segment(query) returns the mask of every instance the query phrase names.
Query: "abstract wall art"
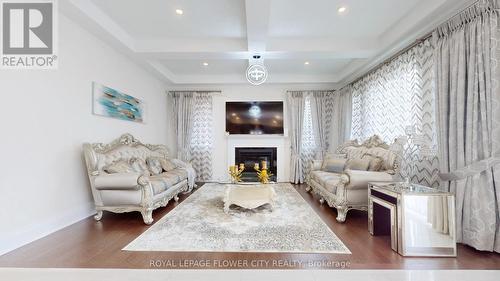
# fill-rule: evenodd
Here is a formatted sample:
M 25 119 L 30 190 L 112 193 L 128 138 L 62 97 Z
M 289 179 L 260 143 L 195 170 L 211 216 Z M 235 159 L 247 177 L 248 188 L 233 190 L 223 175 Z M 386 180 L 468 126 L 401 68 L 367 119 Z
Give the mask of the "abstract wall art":
M 135 122 L 144 123 L 145 105 L 143 101 L 114 89 L 95 82 L 93 82 L 93 114 L 104 116 Z

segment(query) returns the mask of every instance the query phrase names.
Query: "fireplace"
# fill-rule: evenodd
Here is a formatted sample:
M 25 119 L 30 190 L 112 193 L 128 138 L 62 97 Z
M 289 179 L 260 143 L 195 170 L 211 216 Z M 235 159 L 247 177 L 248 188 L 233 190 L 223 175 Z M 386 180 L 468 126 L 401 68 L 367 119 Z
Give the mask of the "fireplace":
M 243 163 L 245 166 L 245 170 L 242 175 L 242 181 L 247 182 L 257 182 L 258 180 L 254 166 L 255 163 L 259 163 L 259 166 L 262 161 L 266 161 L 268 166 L 268 171 L 272 173 L 273 175 L 270 180 L 276 182 L 277 180 L 277 147 L 235 147 L 235 164 Z

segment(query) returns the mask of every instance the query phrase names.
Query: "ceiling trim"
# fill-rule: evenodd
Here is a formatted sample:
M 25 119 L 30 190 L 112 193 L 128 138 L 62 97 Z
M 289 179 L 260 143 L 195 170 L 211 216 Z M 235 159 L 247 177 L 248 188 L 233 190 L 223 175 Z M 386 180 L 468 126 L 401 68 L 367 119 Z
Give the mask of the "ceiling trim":
M 208 75 L 180 75 L 175 78 L 177 84 L 186 84 L 190 85 L 195 84 L 248 84 L 244 73 L 230 74 Z M 266 82 L 272 83 L 287 84 L 334 84 L 338 79 L 337 77 L 330 75 L 314 75 L 282 74 L 270 74 Z
M 78 17 L 71 17 L 102 39 L 107 42 L 165 81 L 176 84 L 227 84 L 247 83 L 243 73 L 232 75 L 177 75 L 161 63 L 161 59 L 190 59 L 197 60 L 244 59 L 253 64 L 251 56 L 256 53 L 265 53 L 262 59 L 312 60 L 331 59 L 351 59 L 352 61 L 336 75 L 303 75 L 271 74 L 266 83 L 336 83 L 340 86 L 344 86 L 362 75 L 405 47 L 472 2 L 472 0 L 420 0 L 414 8 L 378 38 L 334 40 L 336 38 L 274 38 L 268 37 L 270 7 L 271 0 L 245 0 L 247 31 L 247 38 L 205 38 L 139 39 L 133 37 L 90 0 L 70 0 L 61 5 L 62 12 L 78 13 Z
M 263 64 L 265 59 L 263 56 L 266 50 L 269 26 L 269 21 L 271 0 L 245 0 L 246 21 L 247 33 L 247 50 L 249 53 L 248 61 L 249 65 L 256 64 Z M 254 58 L 253 55 L 258 55 L 258 58 Z
M 114 37 L 124 45 L 128 47 L 129 49 L 133 49 L 133 45 L 134 41 L 132 37 L 114 21 L 105 13 L 91 1 L 85 0 L 70 0 L 70 2 L 82 12 L 88 16 L 103 29 Z

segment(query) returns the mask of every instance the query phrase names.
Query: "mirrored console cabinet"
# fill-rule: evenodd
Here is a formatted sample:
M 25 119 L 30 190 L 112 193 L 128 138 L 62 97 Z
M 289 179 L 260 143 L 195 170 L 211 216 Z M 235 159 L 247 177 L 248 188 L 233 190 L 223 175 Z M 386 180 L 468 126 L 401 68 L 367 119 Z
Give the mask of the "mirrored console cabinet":
M 368 215 L 369 219 L 368 228 L 371 235 L 391 235 L 391 248 L 403 256 L 423 256 L 456 257 L 455 216 L 455 200 L 453 194 L 420 185 L 390 182 L 382 183 L 369 183 Z

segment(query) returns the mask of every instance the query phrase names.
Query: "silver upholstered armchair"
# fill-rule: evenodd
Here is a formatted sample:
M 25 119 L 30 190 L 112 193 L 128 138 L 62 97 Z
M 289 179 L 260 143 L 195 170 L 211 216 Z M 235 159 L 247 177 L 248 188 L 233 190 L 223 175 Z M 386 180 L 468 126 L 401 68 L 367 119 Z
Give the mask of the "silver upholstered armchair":
M 178 194 L 185 191 L 190 191 L 187 178 L 192 169 L 189 164 L 173 159 L 168 159 L 166 146 L 144 144 L 129 134 L 125 134 L 108 144 L 98 143 L 83 143 L 83 151 L 90 182 L 90 186 L 94 200 L 97 213 L 94 218 L 100 220 L 104 211 L 109 211 L 117 213 L 136 211 L 141 212 L 145 224 L 153 223 L 152 211 L 158 207 L 165 206 L 171 199 L 178 200 Z
M 368 182 L 380 182 L 393 181 L 399 167 L 399 158 L 396 153 L 390 150 L 388 145 L 381 140 L 378 136 L 375 135 L 359 145 L 357 140 L 347 142 L 336 149 L 335 153 L 327 155 L 324 160 L 314 160 L 312 164 L 312 168 L 310 173 L 307 177 L 307 191 L 311 191 L 320 196 L 320 204 L 326 201 L 329 206 L 337 209 L 337 221 L 344 222 L 348 211 L 352 209 L 367 210 L 368 200 Z M 333 166 L 329 167 L 329 161 Z

